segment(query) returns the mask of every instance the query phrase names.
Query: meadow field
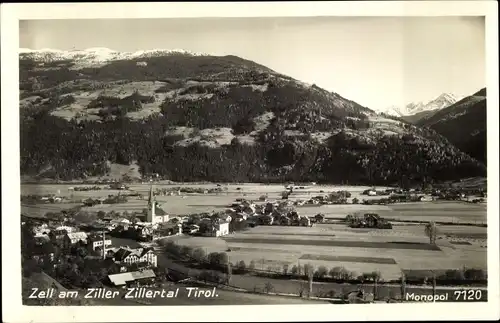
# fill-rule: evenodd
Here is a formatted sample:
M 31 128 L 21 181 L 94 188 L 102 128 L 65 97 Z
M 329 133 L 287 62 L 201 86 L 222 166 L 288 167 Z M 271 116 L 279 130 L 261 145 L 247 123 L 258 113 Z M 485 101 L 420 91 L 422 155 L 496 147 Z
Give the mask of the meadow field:
M 228 254 L 232 263 L 244 261 L 247 266 L 253 261 L 257 269 L 282 272 L 284 265 L 288 265 L 290 270 L 294 265 L 310 264 L 317 268 L 322 265 L 329 269 L 336 267 L 343 267 L 347 270 L 360 274 L 379 270 L 384 280 L 398 279 L 401 275 L 401 271 L 414 270 L 426 270 L 445 271 L 450 269 L 473 268 L 486 269 L 487 257 L 486 240 L 475 238 L 460 238 L 468 244 L 453 244 L 458 239 L 446 237 L 455 232 L 464 232 L 466 228 L 453 226 L 439 226 L 439 238 L 436 246 L 432 246 L 424 232 L 424 225 L 394 225 L 393 230 L 349 229 L 343 224 L 318 224 L 312 227 L 261 226 L 220 238 L 194 237 L 178 237 L 172 238 L 177 244 L 203 248 L 207 253 L 231 250 Z M 468 226 L 478 233 L 486 234 L 486 228 Z

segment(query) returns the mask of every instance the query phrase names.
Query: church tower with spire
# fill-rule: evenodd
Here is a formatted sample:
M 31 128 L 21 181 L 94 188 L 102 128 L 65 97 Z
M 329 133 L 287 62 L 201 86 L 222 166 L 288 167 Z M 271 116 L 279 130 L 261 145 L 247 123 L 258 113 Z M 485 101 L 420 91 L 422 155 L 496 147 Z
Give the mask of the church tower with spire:
M 153 187 L 151 184 L 149 195 L 148 204 L 148 211 L 146 219 L 146 222 L 152 223 L 156 222 L 154 221 L 156 214 L 156 201 L 154 196 Z

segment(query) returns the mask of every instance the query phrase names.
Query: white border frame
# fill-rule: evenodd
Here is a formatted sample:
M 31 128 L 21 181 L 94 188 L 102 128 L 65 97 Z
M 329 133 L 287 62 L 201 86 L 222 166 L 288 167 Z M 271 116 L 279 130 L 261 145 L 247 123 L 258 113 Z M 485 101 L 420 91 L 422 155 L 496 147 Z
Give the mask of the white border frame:
M 336 2 L 178 3 L 56 3 L 1 4 L 1 38 L 2 166 L 2 276 L 3 322 L 82 322 L 105 321 L 124 322 L 159 321 L 293 321 L 312 321 L 423 320 L 475 320 L 499 318 L 499 209 L 494 197 L 499 196 L 498 179 L 498 3 L 494 1 L 419 1 L 349 2 Z M 488 107 L 488 192 L 490 197 L 488 205 L 488 270 L 489 274 L 488 303 L 460 303 L 349 305 L 247 305 L 187 307 L 169 306 L 144 308 L 136 306 L 105 307 L 101 306 L 83 307 L 25 307 L 21 303 L 20 246 L 19 216 L 20 212 L 19 128 L 18 101 L 19 95 L 18 78 L 19 19 L 147 18 L 228 17 L 274 17 L 278 16 L 486 16 L 486 52 Z

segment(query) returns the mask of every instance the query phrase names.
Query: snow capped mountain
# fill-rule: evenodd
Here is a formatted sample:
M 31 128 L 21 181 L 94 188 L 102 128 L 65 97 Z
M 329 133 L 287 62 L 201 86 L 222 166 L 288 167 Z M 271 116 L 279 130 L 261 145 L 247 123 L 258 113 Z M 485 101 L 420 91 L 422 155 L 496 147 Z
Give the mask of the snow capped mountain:
M 66 51 L 47 48 L 36 50 L 25 48 L 20 48 L 19 53 L 21 58 L 30 59 L 41 62 L 50 62 L 68 60 L 72 60 L 78 63 L 88 63 L 92 65 L 92 63 L 104 63 L 119 60 L 135 59 L 142 58 L 180 54 L 195 56 L 206 56 L 209 54 L 200 53 L 196 53 L 181 49 L 162 49 L 142 50 L 134 52 L 120 52 L 107 48 L 97 47 L 81 50 L 76 50 Z
M 453 104 L 463 98 L 462 96 L 458 96 L 448 93 L 444 93 L 439 96 L 427 102 L 418 102 L 410 103 L 403 107 L 392 106 L 381 112 L 394 116 L 400 117 L 405 116 L 413 115 L 421 112 L 428 111 L 440 110 L 449 106 Z

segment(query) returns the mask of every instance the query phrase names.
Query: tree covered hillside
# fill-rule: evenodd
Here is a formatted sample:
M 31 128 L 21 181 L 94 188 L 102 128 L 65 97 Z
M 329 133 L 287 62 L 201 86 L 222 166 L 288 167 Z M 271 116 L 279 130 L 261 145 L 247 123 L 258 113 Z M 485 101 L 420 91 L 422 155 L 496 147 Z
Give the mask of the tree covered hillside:
M 486 87 L 471 96 L 466 97 L 447 108 L 441 110 L 429 117 L 418 121 L 418 125 L 431 128 L 448 139 L 453 144 L 461 150 L 480 161 L 486 164 L 487 160 L 487 147 L 486 142 L 487 138 L 486 123 Z
M 252 62 L 235 57 L 195 56 L 177 54 L 111 62 L 103 66 L 75 68 L 71 61 L 43 61 L 21 54 L 21 170 L 24 175 L 70 180 L 106 175 L 110 163 L 126 164 L 137 163 L 143 175 L 157 174 L 175 181 L 308 181 L 360 184 L 398 183 L 402 180 L 445 180 L 485 175 L 485 166 L 461 152 L 433 130 L 414 126 L 399 120 L 378 116 L 372 111 L 335 93 L 328 92 L 314 85 L 307 85 Z

